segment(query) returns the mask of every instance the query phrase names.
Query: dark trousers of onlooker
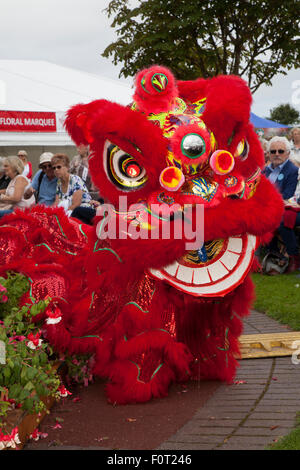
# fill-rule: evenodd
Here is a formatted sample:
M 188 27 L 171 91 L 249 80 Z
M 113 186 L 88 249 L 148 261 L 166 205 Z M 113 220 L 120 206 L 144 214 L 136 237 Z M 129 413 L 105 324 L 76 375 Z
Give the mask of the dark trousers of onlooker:
M 95 216 L 96 215 L 96 211 L 94 208 L 90 207 L 83 207 L 79 206 L 74 209 L 71 214 L 71 217 L 75 218 L 86 224 L 91 225 L 92 225 L 92 220 Z
M 283 222 L 282 222 L 278 230 L 279 233 L 281 237 L 286 248 L 286 250 L 289 256 L 294 256 L 299 254 L 299 246 L 297 236 L 295 232 L 294 228 L 289 228 L 285 226 Z M 300 212 L 297 213 L 295 224 L 295 227 L 300 226 Z

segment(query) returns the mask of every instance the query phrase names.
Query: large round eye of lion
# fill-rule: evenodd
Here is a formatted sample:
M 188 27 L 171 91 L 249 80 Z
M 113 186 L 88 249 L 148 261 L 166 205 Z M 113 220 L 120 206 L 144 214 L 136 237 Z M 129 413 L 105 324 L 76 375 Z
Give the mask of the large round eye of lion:
M 122 190 L 127 191 L 137 190 L 143 187 L 146 183 L 148 179 L 145 168 L 144 169 L 136 159 L 111 142 L 107 141 L 104 150 L 104 168 L 107 175 L 113 184 Z
M 238 144 L 234 153 L 234 157 L 238 157 L 242 161 L 247 159 L 249 152 L 249 145 L 246 139 L 241 139 L 241 140 Z
M 187 157 L 192 159 L 197 158 L 204 154 L 206 150 L 206 146 L 205 141 L 201 136 L 195 133 L 189 133 L 182 138 L 181 144 L 181 148 L 183 155 L 187 156 Z

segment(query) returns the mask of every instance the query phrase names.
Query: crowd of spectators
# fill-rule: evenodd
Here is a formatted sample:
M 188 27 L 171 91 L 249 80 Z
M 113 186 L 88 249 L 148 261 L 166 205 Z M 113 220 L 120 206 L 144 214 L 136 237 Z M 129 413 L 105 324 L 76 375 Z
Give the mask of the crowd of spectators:
M 300 227 L 300 128 L 294 127 L 291 132 L 291 140 L 285 137 L 275 136 L 268 141 L 262 142 L 265 154 L 265 167 L 263 172 L 268 179 L 277 187 L 281 194 L 284 201 L 285 207 L 284 214 L 280 225 L 267 249 L 267 258 L 270 254 L 272 261 L 272 269 L 268 270 L 268 274 L 274 275 L 284 272 L 296 272 L 300 267 L 300 247 L 299 243 Z
M 56 206 L 63 207 L 67 215 L 75 218 L 90 225 L 96 214 L 96 208 L 103 202 L 97 190 L 92 183 L 88 168 L 88 147 L 79 146 L 77 155 L 70 161 L 68 156 L 62 153 L 54 154 L 50 152 L 45 152 L 40 155 L 38 171 L 32 175 L 32 165 L 25 150 L 20 150 L 17 156 L 0 158 L 0 217 L 13 212 L 16 207 L 30 207 L 37 204 L 42 204 L 46 206 Z

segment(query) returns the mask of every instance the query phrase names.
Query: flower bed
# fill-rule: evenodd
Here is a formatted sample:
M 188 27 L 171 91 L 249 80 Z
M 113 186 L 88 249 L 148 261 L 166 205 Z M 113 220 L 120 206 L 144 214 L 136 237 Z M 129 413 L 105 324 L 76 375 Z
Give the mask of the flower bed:
M 49 297 L 34 303 L 27 304 L 20 306 L 20 300 L 25 292 L 29 290 L 29 283 L 25 276 L 13 273 L 9 273 L 6 278 L 0 278 L 0 449 L 21 449 L 28 438 L 38 439 L 40 435 L 37 427 L 54 402 L 62 397 L 66 397 L 69 393 L 62 382 L 58 367 L 63 361 L 68 367 L 68 374 L 66 378 L 68 382 L 76 381 L 85 383 L 86 386 L 92 378 L 89 365 L 92 358 L 87 356 L 79 357 L 57 356 L 43 336 L 42 324 L 33 321 L 33 317 L 49 310 L 48 320 L 55 306 Z
M 55 397 L 49 396 L 41 399 L 44 405 L 44 409 L 37 413 L 32 413 L 22 410 L 22 407 L 15 407 L 14 403 L 6 410 L 5 419 L 5 429 L 0 432 L 0 450 L 9 449 L 21 450 L 29 438 L 35 439 L 36 440 L 41 437 L 47 437 L 38 431 L 38 426 L 51 408 L 55 401 Z

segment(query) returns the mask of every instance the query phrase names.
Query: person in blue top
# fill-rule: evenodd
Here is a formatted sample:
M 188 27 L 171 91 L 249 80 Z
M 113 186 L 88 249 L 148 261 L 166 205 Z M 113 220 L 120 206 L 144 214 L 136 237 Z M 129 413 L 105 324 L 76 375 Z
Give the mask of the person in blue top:
M 32 179 L 31 186 L 26 190 L 25 197 L 27 200 L 34 192 L 37 204 L 43 204 L 49 206 L 53 205 L 56 196 L 57 178 L 54 173 L 51 162 L 52 156 L 53 158 L 53 153 L 49 152 L 44 152 L 40 157 L 39 169 Z
M 92 199 L 84 182 L 78 175 L 70 174 L 69 167 L 70 169 L 70 161 L 68 156 L 64 154 L 55 154 L 51 160 L 52 166 L 54 173 L 57 178 L 56 195 L 53 206 L 60 206 L 64 208 L 68 216 L 78 219 L 87 224 L 92 224 L 92 220 L 96 214 Z
M 270 159 L 270 163 L 265 168 L 263 172 L 270 181 L 276 185 L 281 194 L 283 199 L 287 200 L 293 196 L 296 189 L 298 178 L 298 168 L 289 160 L 290 152 L 290 143 L 286 137 L 274 136 L 268 143 L 268 148 Z
M 270 164 L 266 166 L 263 172 L 270 181 L 276 185 L 286 203 L 292 196 L 293 198 L 297 185 L 299 168 L 289 160 L 290 152 L 290 143 L 286 137 L 275 136 L 268 142 L 268 147 L 270 158 Z M 289 263 L 286 272 L 293 272 L 297 270 L 300 265 L 299 248 L 290 235 L 292 231 L 286 228 L 283 220 L 277 230 L 277 232 L 284 244 L 286 252 L 289 258 Z M 268 246 L 269 252 L 274 252 L 278 251 L 278 240 L 276 234 Z M 277 271 L 271 274 L 278 274 Z

